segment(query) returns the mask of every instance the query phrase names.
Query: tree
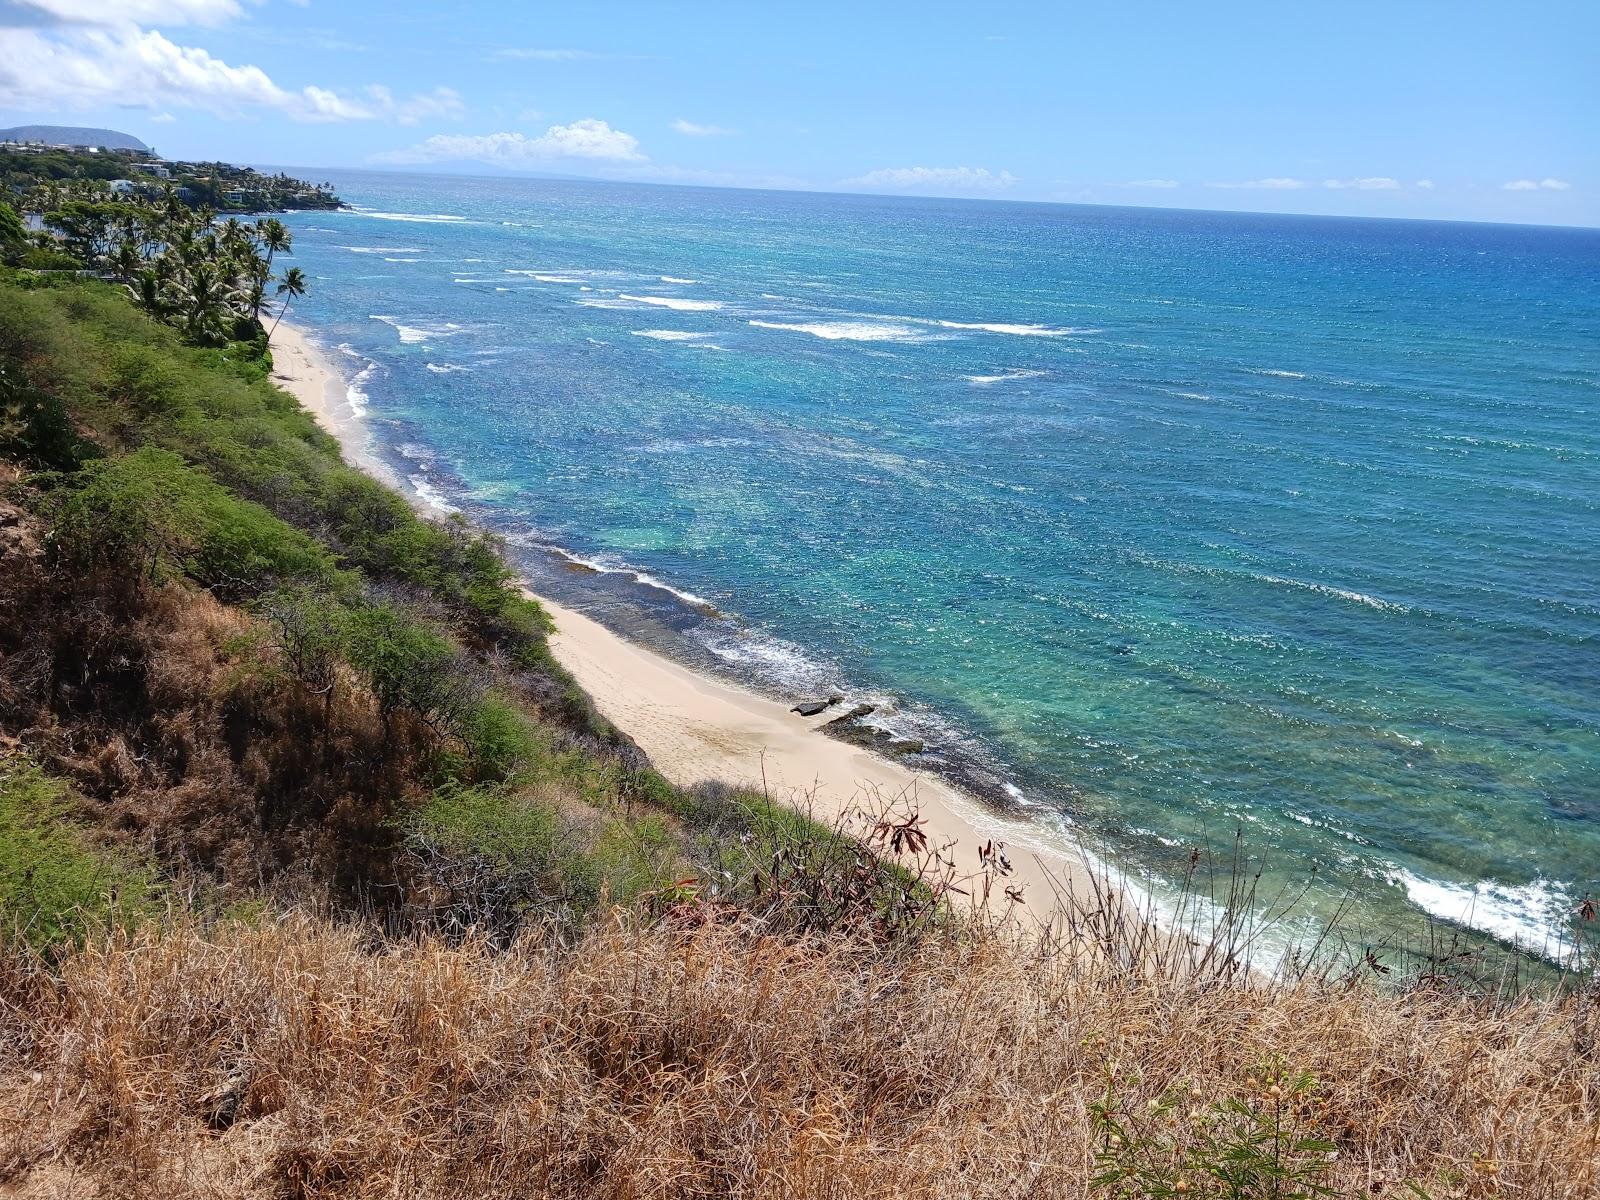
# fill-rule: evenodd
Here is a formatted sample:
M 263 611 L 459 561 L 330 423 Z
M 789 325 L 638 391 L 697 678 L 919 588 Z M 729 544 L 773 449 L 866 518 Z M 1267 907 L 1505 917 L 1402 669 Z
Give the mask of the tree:
M 266 218 L 256 223 L 256 235 L 266 252 L 266 264 L 269 271 L 275 252 L 291 253 L 292 236 L 282 221 L 276 218 Z
M 26 251 L 28 241 L 26 229 L 16 210 L 7 203 L 0 201 L 0 258 L 8 264 L 14 263 Z
M 182 290 L 182 301 L 179 314 L 184 330 L 191 340 L 201 345 L 223 345 L 228 341 L 226 318 L 231 315 L 230 290 L 227 281 L 212 264 L 201 262 L 189 273 Z
M 305 295 L 307 287 L 306 278 L 299 267 L 290 267 L 284 274 L 276 290 L 278 295 L 290 297 L 282 302 L 268 339 L 274 334 L 279 322 L 289 306 L 290 299 Z
M 44 223 L 61 235 L 68 251 L 89 267 L 96 267 L 113 255 L 120 239 L 123 222 L 131 213 L 130 206 L 112 202 L 89 200 L 68 200 L 45 215 Z

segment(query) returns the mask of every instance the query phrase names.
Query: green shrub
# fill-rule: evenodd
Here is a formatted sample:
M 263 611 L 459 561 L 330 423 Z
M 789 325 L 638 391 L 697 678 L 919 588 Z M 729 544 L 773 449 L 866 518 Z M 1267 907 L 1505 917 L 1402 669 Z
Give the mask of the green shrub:
M 455 722 L 455 730 L 465 744 L 473 775 L 480 781 L 505 781 L 543 756 L 549 739 L 541 736 L 527 716 L 499 694 L 491 692 L 466 708 Z
M 304 585 L 295 585 L 273 591 L 257 603 L 256 610 L 266 620 L 285 663 L 297 682 L 308 692 L 331 697 L 339 664 L 345 660 L 350 642 L 351 612 L 341 600 L 326 590 Z
M 232 596 L 256 594 L 279 579 L 331 579 L 335 571 L 330 556 L 320 546 L 255 503 L 240 499 L 170 451 L 147 449 L 90 464 L 79 474 L 75 488 L 61 505 L 55 530 L 61 549 L 78 563 L 129 571 L 145 579 L 160 580 L 180 574 Z
M 588 849 L 583 831 L 567 821 L 553 803 L 493 786 L 449 787 L 439 790 L 412 816 L 406 843 L 429 895 L 432 922 L 454 928 L 474 927 L 506 938 L 514 935 L 531 915 L 572 926 L 596 906 L 602 891 L 602 873 Z
M 194 405 L 187 391 L 188 379 L 179 362 L 156 346 L 126 342 L 113 346 L 109 355 L 107 378 L 109 397 L 125 406 L 137 418 L 169 417 Z
M 380 716 L 387 722 L 395 713 L 408 712 L 429 723 L 452 719 L 468 685 L 458 668 L 458 651 L 446 638 L 393 604 L 366 605 L 351 614 L 347 655 L 351 664 L 364 674 L 378 702 Z
M 37 390 L 13 368 L 0 361 L 0 456 L 18 459 L 51 469 L 72 469 L 94 453 L 94 447 L 78 437 L 65 408 L 57 398 Z
M 150 907 L 149 877 L 106 854 L 91 849 L 72 822 L 65 784 L 44 774 L 34 764 L 17 755 L 0 757 L 0 937 L 19 937 L 42 949 L 82 937 L 85 933 L 109 923 L 131 920 Z
M 648 893 L 661 893 L 686 871 L 677 840 L 664 820 L 659 815 L 631 813 L 628 819 L 611 822 L 596 840 L 593 856 L 603 881 L 607 898 L 615 903 L 628 904 Z
M 1104 1097 L 1092 1106 L 1090 1114 L 1101 1141 L 1091 1186 L 1098 1193 L 1130 1200 L 1186 1200 L 1190 1197 L 1220 1200 L 1314 1200 L 1345 1195 L 1326 1185 L 1338 1149 L 1321 1125 L 1326 1101 L 1310 1072 L 1289 1072 L 1273 1061 L 1249 1075 L 1240 1094 L 1219 1099 L 1197 1095 L 1180 1085 L 1136 1111 L 1129 1111 L 1121 1096 L 1128 1081 L 1109 1076 Z M 1405 1186 L 1411 1196 L 1425 1196 L 1413 1183 Z

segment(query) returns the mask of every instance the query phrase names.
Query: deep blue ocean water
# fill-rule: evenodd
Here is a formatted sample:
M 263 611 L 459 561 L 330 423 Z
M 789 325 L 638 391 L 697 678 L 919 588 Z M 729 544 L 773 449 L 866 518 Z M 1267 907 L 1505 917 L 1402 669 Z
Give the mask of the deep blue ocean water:
M 1273 884 L 1314 876 L 1315 911 L 1353 895 L 1357 920 L 1376 931 L 1419 909 L 1549 953 L 1583 895 L 1600 886 L 1600 231 L 342 173 L 333 182 L 359 212 L 294 214 L 295 254 L 313 289 L 293 314 L 344 359 L 377 456 L 429 500 L 461 509 L 505 534 L 537 584 L 676 654 L 796 699 L 834 688 L 882 701 L 887 724 L 928 740 L 926 761 L 998 802 L 1027 804 L 1153 882 L 1181 874 L 1191 846 L 1227 849 L 1238 830 Z

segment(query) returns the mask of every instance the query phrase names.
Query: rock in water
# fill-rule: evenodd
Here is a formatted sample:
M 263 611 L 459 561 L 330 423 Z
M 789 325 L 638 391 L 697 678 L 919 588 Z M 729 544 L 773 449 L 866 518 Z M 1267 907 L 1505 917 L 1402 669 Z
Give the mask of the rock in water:
M 846 713 L 827 722 L 822 728 L 829 729 L 848 724 L 875 711 L 875 705 L 862 703 L 855 706 Z

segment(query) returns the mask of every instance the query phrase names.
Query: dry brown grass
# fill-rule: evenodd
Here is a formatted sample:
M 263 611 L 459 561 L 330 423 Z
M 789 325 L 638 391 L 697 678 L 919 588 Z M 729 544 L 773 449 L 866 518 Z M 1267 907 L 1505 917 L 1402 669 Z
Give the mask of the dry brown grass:
M 1328 1182 L 1352 1195 L 1400 1194 L 1405 1179 L 1441 1196 L 1594 1197 L 1600 1148 L 1599 1024 L 1593 998 L 1525 999 L 1497 1006 L 1440 991 L 1387 997 L 1364 987 L 1237 987 L 1184 979 L 1142 980 L 1083 955 L 1044 961 L 993 933 L 940 938 L 891 955 L 842 940 L 794 942 L 725 923 L 686 930 L 619 919 L 564 950 L 526 941 L 506 952 L 429 940 L 390 944 L 299 916 L 269 927 L 155 928 L 78 951 L 53 976 L 21 957 L 6 964 L 0 1194 L 124 1197 L 476 1196 L 1086 1196 L 1100 1139 L 1089 1115 L 1112 1070 L 1130 1080 L 1124 1100 L 1135 1109 L 1178 1086 L 1201 1102 L 1245 1093 L 1249 1076 L 1273 1057 L 1320 1080 L 1319 1118 L 1339 1146 Z M 1180 1136 L 1190 1109 L 1166 1119 Z

